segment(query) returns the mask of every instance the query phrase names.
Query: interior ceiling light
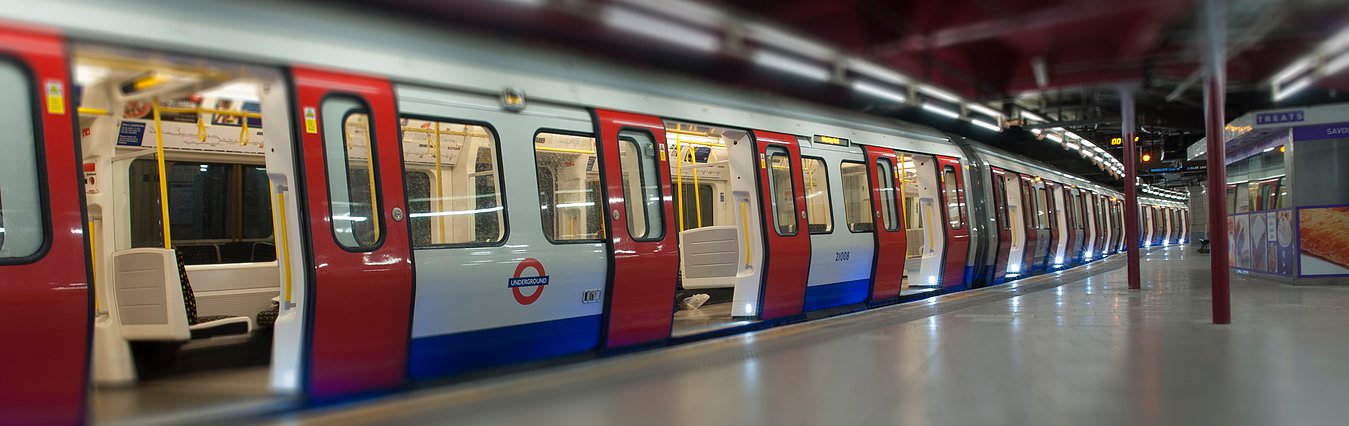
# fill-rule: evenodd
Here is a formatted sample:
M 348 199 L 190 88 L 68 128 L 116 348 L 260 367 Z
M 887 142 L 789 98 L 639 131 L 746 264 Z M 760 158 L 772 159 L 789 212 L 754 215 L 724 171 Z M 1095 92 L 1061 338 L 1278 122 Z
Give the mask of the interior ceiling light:
M 708 53 L 716 52 L 720 48 L 721 42 L 718 36 L 710 32 L 665 18 L 623 8 L 610 7 L 605 9 L 602 14 L 602 19 L 605 24 L 613 28 L 633 33 L 670 44 L 688 48 Z

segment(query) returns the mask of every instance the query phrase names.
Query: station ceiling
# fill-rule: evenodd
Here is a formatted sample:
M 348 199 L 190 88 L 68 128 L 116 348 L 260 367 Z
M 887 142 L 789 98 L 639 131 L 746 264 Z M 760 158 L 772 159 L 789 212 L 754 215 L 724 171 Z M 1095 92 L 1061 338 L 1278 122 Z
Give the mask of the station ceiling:
M 1203 137 L 1204 118 L 1201 71 L 1204 48 L 1198 1 L 1184 0 L 850 0 L 680 0 L 681 10 L 658 0 L 486 0 L 459 2 L 416 0 L 380 0 L 383 5 L 410 19 L 451 20 L 464 28 L 698 78 L 914 121 L 1040 159 L 1066 170 L 1115 187 L 1122 183 L 1079 155 L 1040 139 L 1019 126 L 997 134 L 921 112 L 917 107 L 858 96 L 842 84 L 818 84 L 762 68 L 732 45 L 711 53 L 677 43 L 663 45 L 607 24 L 613 9 L 638 11 L 663 10 L 679 25 L 709 30 L 725 44 L 736 44 L 741 34 L 760 30 L 742 25 L 750 21 L 787 34 L 785 40 L 797 40 L 801 53 L 822 47 L 872 63 L 1013 116 L 1020 110 L 1032 111 L 1100 145 L 1119 135 L 1119 86 L 1131 87 L 1137 103 L 1140 145 L 1156 161 L 1182 160 L 1185 147 Z M 1349 71 L 1317 78 L 1308 89 L 1274 102 L 1270 85 L 1274 76 L 1294 62 L 1309 56 L 1349 25 L 1349 2 L 1342 0 L 1230 0 L 1226 2 L 1228 66 L 1227 120 L 1256 109 L 1334 102 L 1349 85 Z M 1144 177 L 1178 185 L 1177 176 Z M 1123 155 L 1117 147 L 1109 152 L 1117 159 Z

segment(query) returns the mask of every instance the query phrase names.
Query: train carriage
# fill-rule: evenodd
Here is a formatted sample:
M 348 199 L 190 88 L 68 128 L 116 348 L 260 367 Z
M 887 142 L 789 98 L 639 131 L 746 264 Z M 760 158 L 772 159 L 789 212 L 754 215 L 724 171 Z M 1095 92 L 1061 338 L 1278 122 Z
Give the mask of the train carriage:
M 149 14 L 91 6 L 107 14 L 51 18 L 52 4 L 7 11 L 25 24 L 0 23 L 0 86 L 33 96 L 7 100 L 4 148 L 13 153 L 0 196 L 4 206 L 0 337 L 44 345 L 46 355 L 14 350 L 1 357 L 0 408 L 34 422 L 78 421 L 86 414 L 87 384 L 130 386 L 179 373 L 158 364 L 238 354 L 263 393 L 328 400 L 505 366 L 670 343 L 691 336 L 759 327 L 1011 280 L 1100 256 L 1121 237 L 1119 194 L 1039 164 L 918 126 L 693 83 L 673 85 L 641 72 L 583 63 L 585 71 L 550 69 L 556 58 L 515 46 L 463 47 L 450 32 L 430 41 L 388 22 L 299 47 L 265 26 L 286 18 L 299 28 L 318 21 L 286 6 L 260 21 L 240 26 L 237 8 L 198 18 L 196 33 L 175 34 L 177 5 L 159 5 Z M 252 47 L 216 44 L 220 39 L 254 40 Z M 109 16 L 126 23 L 117 29 L 99 24 Z M 353 23 L 355 17 L 337 13 L 327 19 Z

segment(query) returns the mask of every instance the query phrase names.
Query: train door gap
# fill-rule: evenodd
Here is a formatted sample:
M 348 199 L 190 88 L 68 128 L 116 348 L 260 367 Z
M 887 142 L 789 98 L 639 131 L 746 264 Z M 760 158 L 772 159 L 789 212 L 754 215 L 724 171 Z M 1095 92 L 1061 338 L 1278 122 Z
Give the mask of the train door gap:
M 666 147 L 668 157 L 680 250 L 680 270 L 672 331 L 672 337 L 680 337 L 750 324 L 757 321 L 759 275 L 763 257 L 755 177 L 759 166 L 749 134 L 742 130 L 666 121 Z
M 172 55 L 77 44 L 73 59 L 83 160 L 96 299 L 91 374 L 90 419 L 97 422 L 130 422 L 185 415 L 226 406 L 264 408 L 295 401 L 270 388 L 273 330 L 282 295 L 282 262 L 278 262 L 278 245 L 284 244 L 274 231 L 275 175 L 289 171 L 269 170 L 264 148 L 271 147 L 262 129 L 261 87 L 281 81 L 277 70 Z
M 908 249 L 905 264 L 905 282 L 901 296 L 930 292 L 941 288 L 942 256 L 944 252 L 945 238 L 943 223 L 940 210 L 941 204 L 938 194 L 939 186 L 935 157 L 926 155 L 905 153 L 900 156 L 900 171 L 902 179 Z

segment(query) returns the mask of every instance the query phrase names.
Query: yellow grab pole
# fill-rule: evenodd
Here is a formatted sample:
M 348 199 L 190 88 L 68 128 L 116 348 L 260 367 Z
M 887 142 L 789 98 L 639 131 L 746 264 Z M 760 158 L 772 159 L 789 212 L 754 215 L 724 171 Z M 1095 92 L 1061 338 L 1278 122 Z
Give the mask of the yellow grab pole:
M 382 221 L 375 219 L 382 217 L 377 201 L 377 192 L 375 176 L 374 172 L 373 145 L 375 141 L 374 135 L 368 132 L 369 126 L 367 121 L 367 169 L 368 173 L 371 209 L 372 230 L 375 241 L 380 240 L 380 226 Z M 367 120 L 373 119 L 367 116 Z
M 171 240 L 169 210 L 167 194 L 167 178 L 163 146 L 164 148 L 162 127 L 159 98 L 154 98 L 152 105 L 153 116 L 156 140 L 156 149 L 159 183 L 159 188 L 163 243 L 164 249 L 171 249 Z
M 693 170 L 694 187 L 695 197 L 695 207 L 698 227 L 703 227 L 703 221 L 701 213 L 701 200 L 699 186 L 698 170 L 696 167 L 696 156 L 695 158 L 695 167 Z
M 275 186 L 268 189 L 274 194 L 273 209 L 276 212 L 277 218 L 275 226 L 275 231 L 279 233 L 280 238 L 276 246 L 278 254 L 277 258 L 281 260 L 281 267 L 283 271 L 283 305 L 290 307 L 292 300 L 292 281 L 291 274 L 290 253 L 288 249 L 288 231 L 286 210 L 284 200 L 284 193 L 275 192 Z
M 676 151 L 675 155 L 677 163 L 676 183 L 678 220 L 679 224 L 679 232 L 685 231 L 684 209 L 684 192 L 682 184 L 682 170 L 683 158 L 680 138 L 677 135 L 675 147 Z
M 433 146 L 434 150 L 436 187 L 436 208 L 438 212 L 444 212 L 442 165 L 441 142 L 441 131 L 439 123 L 435 123 L 434 141 Z M 447 241 L 448 239 L 445 233 L 445 216 L 437 216 L 437 226 L 441 241 Z
M 742 217 L 742 230 L 745 253 L 745 266 L 750 267 L 750 245 L 748 229 L 747 208 L 747 202 L 741 201 L 740 205 Z
M 906 203 L 906 171 L 905 162 L 907 159 L 905 155 L 902 154 L 898 157 L 900 165 L 899 183 L 900 187 L 898 193 L 900 203 L 903 216 L 905 219 L 903 229 L 907 231 L 908 213 Z

